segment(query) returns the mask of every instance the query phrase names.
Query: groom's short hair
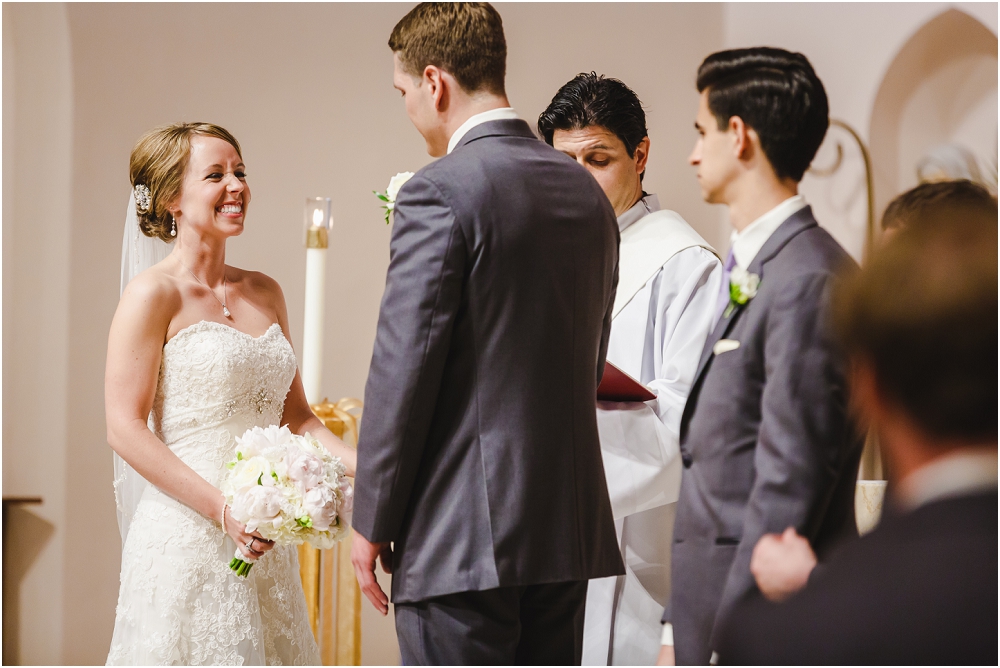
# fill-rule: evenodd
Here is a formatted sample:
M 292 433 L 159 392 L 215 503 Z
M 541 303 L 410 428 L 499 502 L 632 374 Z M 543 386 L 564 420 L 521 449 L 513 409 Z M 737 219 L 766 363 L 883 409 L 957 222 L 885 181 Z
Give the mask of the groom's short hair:
M 762 149 L 777 177 L 800 181 L 819 148 L 829 126 L 828 100 L 822 84 L 805 55 L 771 47 L 756 47 L 721 51 L 708 56 L 698 69 L 697 89 L 700 93 L 708 90 L 708 107 L 716 118 L 720 130 L 724 130 L 732 117 L 737 116 L 759 136 Z
M 391 33 L 388 43 L 393 52 L 397 54 L 404 71 L 418 78 L 429 64 L 438 67 L 452 75 L 466 92 L 473 93 L 484 90 L 497 95 L 505 94 L 506 57 L 507 51 L 501 17 L 491 4 L 483 2 L 462 3 L 426 2 L 418 5 L 398 22 Z

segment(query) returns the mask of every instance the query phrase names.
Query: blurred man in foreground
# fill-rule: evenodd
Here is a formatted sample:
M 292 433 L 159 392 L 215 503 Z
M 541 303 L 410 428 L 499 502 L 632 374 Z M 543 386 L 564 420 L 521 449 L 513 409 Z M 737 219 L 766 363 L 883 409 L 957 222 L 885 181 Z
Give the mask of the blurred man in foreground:
M 896 233 L 908 226 L 910 222 L 924 215 L 931 214 L 937 209 L 958 206 L 969 207 L 996 214 L 997 202 L 985 187 L 968 180 L 953 180 L 921 184 L 903 193 L 890 202 L 883 215 L 882 222 L 883 240 L 891 239 Z
M 984 187 L 967 180 L 957 180 L 922 184 L 896 197 L 887 207 L 882 218 L 882 242 L 886 243 L 917 219 L 929 216 L 945 225 L 949 224 L 947 213 L 956 207 L 974 210 L 989 218 L 997 219 L 997 202 Z M 750 567 L 759 588 L 765 597 L 773 601 L 784 600 L 805 586 L 817 564 L 817 559 L 808 542 L 790 527 L 781 534 L 767 534 L 760 539 L 754 549 Z
M 845 548 L 813 574 L 806 588 L 783 604 L 747 599 L 726 622 L 719 651 L 721 662 L 741 664 L 995 664 L 997 660 L 997 388 L 994 367 L 997 336 L 997 211 L 962 203 L 927 207 L 873 257 L 870 263 L 839 295 L 836 323 L 852 361 L 853 397 L 876 429 L 891 473 L 890 503 L 877 530 Z

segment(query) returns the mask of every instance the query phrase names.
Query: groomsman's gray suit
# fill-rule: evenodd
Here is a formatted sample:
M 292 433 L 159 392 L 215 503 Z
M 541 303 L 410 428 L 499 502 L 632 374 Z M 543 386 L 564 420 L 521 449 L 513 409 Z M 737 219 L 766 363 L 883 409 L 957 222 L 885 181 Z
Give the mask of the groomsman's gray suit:
M 707 341 L 693 387 L 682 415 L 680 437 L 684 468 L 674 532 L 671 599 L 662 620 L 673 624 L 677 664 L 707 664 L 717 645 L 717 628 L 737 600 L 747 596 L 760 596 L 748 565 L 759 537 L 792 527 L 809 539 L 821 559 L 835 540 L 855 533 L 854 492 L 862 441 L 849 423 L 844 362 L 833 343 L 828 325 L 831 289 L 838 273 L 855 264 L 827 232 L 818 226 L 808 206 L 789 217 L 770 237 L 747 269 L 761 278 L 758 293 L 751 301 L 720 320 Z M 722 339 L 739 342 L 738 348 L 714 354 L 714 347 Z
M 392 593 L 404 662 L 475 663 L 515 660 L 546 657 L 523 652 L 532 630 L 524 615 L 525 601 L 539 594 L 530 587 L 578 581 L 572 597 L 580 596 L 578 621 L 572 608 L 559 611 L 582 633 L 583 580 L 623 573 L 605 480 L 596 422 L 596 386 L 604 363 L 617 281 L 618 229 L 613 209 L 594 179 L 574 162 L 537 139 L 523 120 L 496 120 L 473 127 L 451 153 L 422 169 L 400 189 L 395 206 L 389 267 L 365 398 L 365 414 L 358 449 L 354 528 L 371 542 L 395 542 Z M 441 643 L 427 625 L 451 626 L 453 641 Z M 478 619 L 455 619 L 459 608 Z M 449 614 L 437 615 L 440 602 L 448 603 Z

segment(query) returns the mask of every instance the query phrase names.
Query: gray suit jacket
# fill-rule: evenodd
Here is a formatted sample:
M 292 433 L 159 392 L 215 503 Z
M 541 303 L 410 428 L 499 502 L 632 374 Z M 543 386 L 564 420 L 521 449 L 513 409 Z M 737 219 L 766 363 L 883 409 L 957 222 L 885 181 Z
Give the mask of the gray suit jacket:
M 832 341 L 829 323 L 830 292 L 838 273 L 856 265 L 831 236 L 818 226 L 809 206 L 788 218 L 770 237 L 747 269 L 762 280 L 756 297 L 721 320 L 706 342 L 696 379 L 681 418 L 681 451 L 684 467 L 672 549 L 672 595 L 663 620 L 672 623 L 678 664 L 707 664 L 716 645 L 716 629 L 738 599 L 759 594 L 749 568 L 752 551 L 760 536 L 794 526 L 822 556 L 834 541 L 854 531 L 854 490 L 862 440 L 849 421 L 844 361 Z M 714 344 L 724 338 L 740 342 L 737 349 L 713 355 Z
M 389 267 L 365 398 L 365 411 L 358 449 L 354 528 L 370 541 L 394 542 L 393 602 L 410 602 L 457 592 L 595 578 L 623 573 L 606 485 L 596 423 L 596 386 L 604 363 L 617 281 L 618 227 L 612 207 L 594 179 L 571 160 L 537 139 L 523 120 L 485 122 L 469 131 L 452 153 L 420 170 L 399 192 L 395 208 Z

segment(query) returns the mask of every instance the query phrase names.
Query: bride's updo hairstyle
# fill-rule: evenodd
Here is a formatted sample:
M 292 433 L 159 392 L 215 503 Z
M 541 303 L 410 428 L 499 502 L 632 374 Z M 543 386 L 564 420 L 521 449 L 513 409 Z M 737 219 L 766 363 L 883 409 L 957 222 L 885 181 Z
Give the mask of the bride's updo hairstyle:
M 167 208 L 180 193 L 184 174 L 189 160 L 191 137 L 195 135 L 215 137 L 230 143 L 242 159 L 241 147 L 235 137 L 222 127 L 207 123 L 177 123 L 152 129 L 139 139 L 132 151 L 130 159 L 130 179 L 133 187 L 142 186 L 148 187 L 149 201 L 145 207 L 137 193 L 137 212 L 139 227 L 144 235 L 170 242 L 176 237 L 171 237 L 172 217 Z

